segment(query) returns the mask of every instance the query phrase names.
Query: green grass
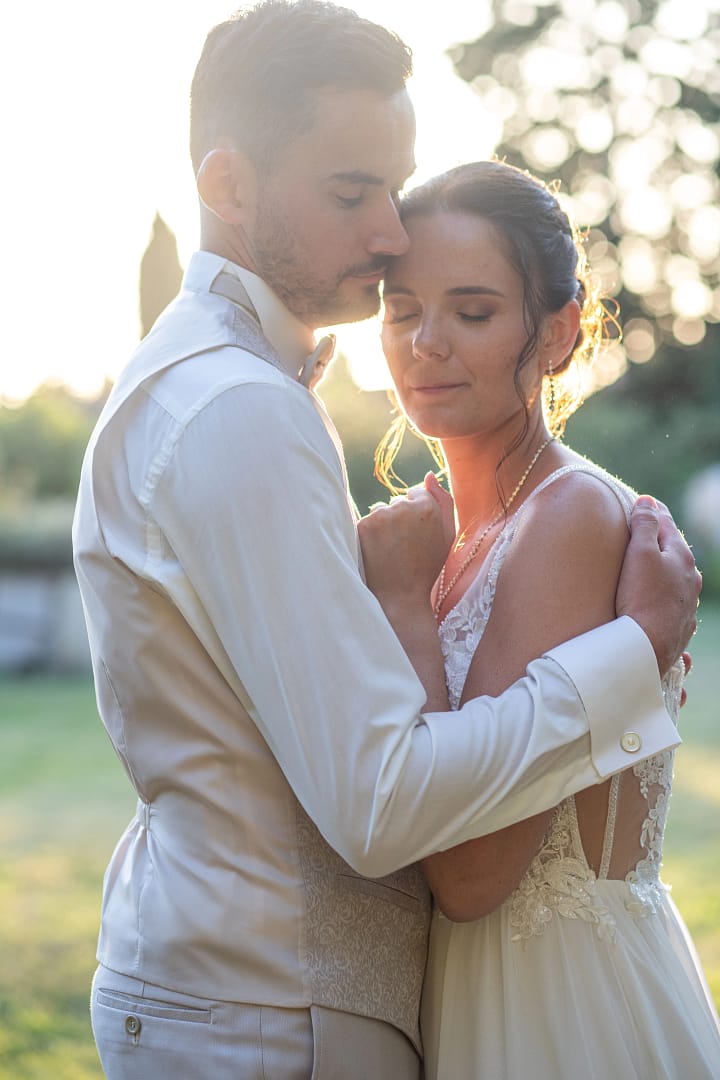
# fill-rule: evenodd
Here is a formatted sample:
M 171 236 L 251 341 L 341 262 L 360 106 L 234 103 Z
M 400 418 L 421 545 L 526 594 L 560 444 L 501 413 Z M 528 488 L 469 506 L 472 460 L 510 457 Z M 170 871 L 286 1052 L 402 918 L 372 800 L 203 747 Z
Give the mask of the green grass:
M 0 683 L 0 733 L 2 748 L 0 764 L 0 1079 L 8 1080 L 102 1080 L 90 1029 L 88 1009 L 89 986 L 94 968 L 102 873 L 121 828 L 132 815 L 134 804 L 127 781 L 96 715 L 94 697 L 88 681 L 26 679 Z
M 93 968 L 103 870 L 116 840 L 135 809 L 129 785 L 96 716 L 92 691 L 87 681 L 35 679 L 0 680 L 0 1080 L 102 1080 L 89 1026 L 88 997 Z M 691 930 L 716 999 L 720 1001 L 720 730 L 714 682 L 720 649 L 720 608 L 708 609 L 692 647 L 695 667 L 688 685 L 690 699 L 681 716 L 685 745 L 679 753 L 663 877 L 673 885 L 673 895 Z

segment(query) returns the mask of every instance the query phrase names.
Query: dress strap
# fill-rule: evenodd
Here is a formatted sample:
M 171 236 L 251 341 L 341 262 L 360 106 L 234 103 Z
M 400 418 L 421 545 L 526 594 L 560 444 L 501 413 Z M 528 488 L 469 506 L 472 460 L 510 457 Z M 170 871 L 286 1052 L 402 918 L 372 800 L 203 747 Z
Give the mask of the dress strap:
M 619 789 L 621 774 L 618 773 L 612 776 L 608 801 L 608 808 L 601 860 L 598 877 L 601 881 L 608 878 L 614 842 L 615 828 L 617 817 Z

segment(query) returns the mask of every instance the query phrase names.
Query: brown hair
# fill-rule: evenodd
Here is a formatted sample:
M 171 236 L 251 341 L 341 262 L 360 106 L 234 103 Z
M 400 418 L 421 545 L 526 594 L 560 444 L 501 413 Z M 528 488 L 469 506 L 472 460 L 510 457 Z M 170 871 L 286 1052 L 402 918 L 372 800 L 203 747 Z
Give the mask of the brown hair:
M 194 171 L 222 136 L 229 138 L 258 165 L 268 167 L 282 149 L 295 135 L 311 126 L 315 91 L 331 85 L 347 89 L 372 89 L 389 96 L 402 90 L 413 69 L 411 51 L 395 34 L 345 8 L 314 0 L 268 0 L 239 11 L 209 32 L 196 69 L 191 90 L 190 143 Z

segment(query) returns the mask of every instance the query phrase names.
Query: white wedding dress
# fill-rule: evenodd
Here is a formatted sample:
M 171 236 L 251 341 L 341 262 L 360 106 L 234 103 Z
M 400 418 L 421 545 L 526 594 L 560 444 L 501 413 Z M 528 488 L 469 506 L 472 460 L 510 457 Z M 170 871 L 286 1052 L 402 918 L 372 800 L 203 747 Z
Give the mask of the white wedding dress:
M 612 779 L 597 873 L 584 855 L 583 836 L 592 834 L 572 796 L 557 808 L 542 846 L 516 890 L 497 910 L 475 922 L 459 924 L 434 913 L 422 1011 L 426 1080 L 720 1080 L 720 1024 L 693 945 L 666 886 L 659 880 L 663 835 L 672 778 L 673 754 L 667 751 Z M 612 488 L 628 515 L 635 497 L 625 487 L 589 463 L 563 467 L 544 480 L 506 524 L 467 591 L 442 622 L 440 630 L 452 708 L 458 705 L 470 662 L 487 623 L 502 565 L 524 510 L 543 488 L 577 469 L 596 475 Z M 664 682 L 667 709 L 677 719 L 682 676 L 679 665 Z

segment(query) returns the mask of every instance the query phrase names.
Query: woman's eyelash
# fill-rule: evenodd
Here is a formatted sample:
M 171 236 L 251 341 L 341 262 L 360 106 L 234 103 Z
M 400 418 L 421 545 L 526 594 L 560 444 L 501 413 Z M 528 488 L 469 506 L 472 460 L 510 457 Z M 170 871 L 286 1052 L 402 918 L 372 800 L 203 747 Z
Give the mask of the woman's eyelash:
M 336 198 L 342 208 L 349 209 L 359 206 L 362 201 L 362 196 L 348 197 L 338 195 Z
M 490 318 L 490 314 L 472 314 L 461 312 L 457 312 L 461 319 L 471 322 L 487 322 Z

